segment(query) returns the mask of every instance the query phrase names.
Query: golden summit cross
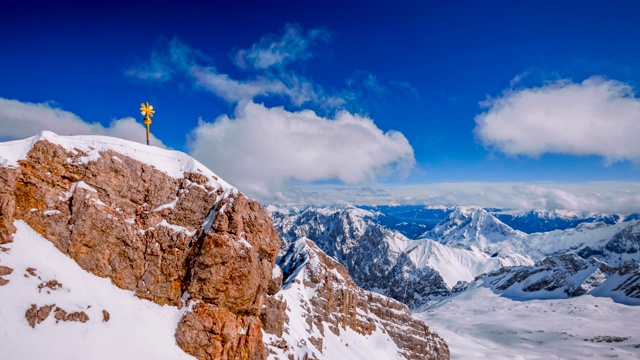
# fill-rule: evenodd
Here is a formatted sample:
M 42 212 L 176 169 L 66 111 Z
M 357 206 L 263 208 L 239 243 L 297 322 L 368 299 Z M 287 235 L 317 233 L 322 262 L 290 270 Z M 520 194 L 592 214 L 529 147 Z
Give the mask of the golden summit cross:
M 155 110 L 152 108 L 154 107 L 147 102 L 146 103 L 142 103 L 140 109 L 141 113 L 145 116 L 143 121 L 146 126 L 146 139 L 147 145 L 149 145 L 150 131 L 150 126 L 152 122 L 151 118 L 155 114 Z

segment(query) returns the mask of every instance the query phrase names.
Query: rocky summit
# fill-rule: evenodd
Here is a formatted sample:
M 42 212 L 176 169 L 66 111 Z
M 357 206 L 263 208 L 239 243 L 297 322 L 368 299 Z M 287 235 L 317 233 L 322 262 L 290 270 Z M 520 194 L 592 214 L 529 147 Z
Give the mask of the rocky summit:
M 284 297 L 276 259 L 282 244 L 269 216 L 259 204 L 219 178 L 204 166 L 183 153 L 155 148 L 108 137 L 67 137 L 44 133 L 33 138 L 0 144 L 0 244 L 5 244 L 0 259 L 14 251 L 12 242 L 20 241 L 17 232 L 35 231 L 88 273 L 107 279 L 118 288 L 130 291 L 138 298 L 174 308 L 181 314 L 175 326 L 175 341 L 182 350 L 198 359 L 256 359 L 279 358 L 273 344 L 284 344 L 283 358 L 313 358 L 312 352 L 306 354 L 295 339 L 312 341 L 313 335 L 292 335 L 286 320 L 293 321 L 290 309 L 301 305 Z M 379 328 L 386 329 L 376 340 L 393 338 L 395 358 L 449 358 L 446 344 L 423 323 L 411 317 L 405 305 L 376 294 L 366 293 L 354 285 L 344 269 L 309 242 L 306 256 L 321 259 L 325 270 L 297 284 L 312 290 L 323 284 L 322 293 L 308 302 L 306 312 L 299 314 L 309 326 L 308 330 L 328 328 L 333 335 L 353 328 L 360 342 Z M 71 312 L 50 304 L 24 303 L 24 326 L 48 323 L 49 312 L 64 320 Z M 7 295 L 1 290 L 18 283 L 15 277 L 40 278 L 38 270 L 31 268 L 20 269 L 2 265 L 0 271 L 0 299 Z M 334 295 L 327 280 L 335 271 L 342 274 L 339 282 L 348 282 L 348 291 L 330 301 L 325 296 Z M 42 282 L 38 293 L 58 290 L 59 282 Z M 354 358 L 361 352 L 343 342 L 340 351 Z M 110 323 L 120 321 L 104 308 L 101 322 Z M 91 324 L 94 319 L 77 311 L 83 324 Z M 320 353 L 331 353 L 326 344 L 316 346 Z M 287 272 L 289 284 L 299 280 Z M 399 330 L 405 326 L 411 329 L 407 334 Z M 358 319 L 351 322 L 337 319 Z M 360 316 L 361 310 L 370 315 Z

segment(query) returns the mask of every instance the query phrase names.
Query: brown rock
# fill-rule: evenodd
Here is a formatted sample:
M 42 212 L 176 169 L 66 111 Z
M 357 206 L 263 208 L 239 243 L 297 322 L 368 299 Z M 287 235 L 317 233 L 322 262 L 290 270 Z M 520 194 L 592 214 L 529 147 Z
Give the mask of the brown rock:
M 407 306 L 393 299 L 361 289 L 353 282 L 346 269 L 334 259 L 328 256 L 310 240 L 300 239 L 304 244 L 304 252 L 299 251 L 303 244 L 293 244 L 288 252 L 283 257 L 283 261 L 288 264 L 299 264 L 288 270 L 296 275 L 295 279 L 286 279 L 290 287 L 286 291 L 300 291 L 300 305 L 304 312 L 302 316 L 310 330 L 316 330 L 323 335 L 325 326 L 331 331 L 339 336 L 344 329 L 348 328 L 364 336 L 369 335 L 374 331 L 379 330 L 388 335 L 398 348 L 402 357 L 408 359 L 447 360 L 450 356 L 448 347 L 443 339 L 429 329 L 427 325 L 412 316 Z M 282 334 L 288 334 L 289 319 L 285 317 L 287 308 L 273 297 L 269 297 L 261 317 L 265 331 L 279 338 L 283 337 L 292 348 L 302 345 L 306 346 L 310 357 L 315 356 L 323 351 L 323 342 L 321 338 L 309 336 L 305 339 L 295 339 Z M 280 339 L 276 339 L 268 345 L 275 354 Z M 316 289 L 309 298 L 302 286 Z M 284 355 L 294 355 L 285 350 Z M 300 321 L 298 318 L 290 321 Z
M 14 270 L 6 266 L 1 266 L 0 264 L 0 286 L 6 285 L 9 281 L 9 280 L 3 278 L 2 276 L 8 275 L 12 273 L 13 271 Z
M 49 280 L 51 281 L 44 282 L 38 285 L 39 292 L 41 292 L 44 287 L 48 288 L 51 290 L 57 290 L 61 288 L 62 288 L 62 284 L 60 283 L 56 280 Z
M 13 195 L 13 190 L 15 187 L 16 179 L 20 173 L 20 169 L 14 168 L 0 167 L 0 244 L 8 243 L 12 241 L 11 235 L 16 231 L 15 227 L 13 226 L 15 207 L 15 198 Z
M 37 306 L 33 303 L 30 308 L 25 312 L 25 317 L 29 325 L 33 328 L 35 328 L 36 323 L 37 319 Z
M 260 322 L 256 316 L 236 315 L 221 307 L 211 305 L 199 301 L 181 320 L 176 331 L 176 341 L 183 350 L 201 360 L 236 359 L 266 359 L 266 352 L 262 339 Z
M 38 324 L 44 321 L 48 317 L 52 310 L 55 304 L 50 305 L 46 305 L 39 308 L 33 303 L 30 308 L 25 312 L 25 317 L 29 325 L 33 328 Z
M 63 321 L 74 321 L 84 323 L 89 321 L 89 317 L 84 311 L 68 313 L 64 310 L 56 306 L 55 312 L 55 316 L 56 322 Z
M 103 322 L 108 322 L 110 319 L 110 314 L 107 310 L 103 310 L 102 312 L 103 314 Z
M 80 158 L 89 155 L 78 149 L 71 151 L 44 140 L 36 142 L 25 159 L 20 161 L 18 168 L 0 168 L 0 244 L 11 241 L 14 219 L 22 220 L 74 260 L 84 269 L 98 276 L 110 278 L 116 286 L 132 291 L 139 297 L 161 304 L 183 306 L 182 296 L 186 291 L 198 305 L 186 315 L 175 333 L 181 347 L 198 358 L 263 359 L 266 355 L 262 341 L 261 323 L 258 318 L 269 290 L 276 293 L 280 286 L 272 278 L 273 265 L 280 247 L 280 240 L 268 215 L 258 203 L 237 192 L 211 186 L 211 179 L 198 172 L 185 172 L 182 178 L 174 178 L 148 165 L 111 150 L 99 152 L 97 160 L 88 162 Z M 57 307 L 54 314 L 58 321 L 89 321 L 85 312 L 68 313 Z M 45 282 L 40 288 L 58 289 L 60 284 Z M 211 224 L 205 224 L 208 214 L 212 214 Z M 108 313 L 103 312 L 103 321 L 108 321 Z M 36 271 L 32 269 L 30 276 L 37 276 Z M 233 335 L 230 328 L 240 332 Z
M 37 273 L 35 268 L 29 267 L 26 270 L 26 272 L 30 275 L 34 277 L 37 277 Z M 25 276 L 26 278 L 26 275 Z
M 260 315 L 260 319 L 263 325 L 263 328 L 266 333 L 273 334 L 280 338 L 282 337 L 285 323 L 289 324 L 289 319 L 286 313 L 286 302 L 269 295 Z

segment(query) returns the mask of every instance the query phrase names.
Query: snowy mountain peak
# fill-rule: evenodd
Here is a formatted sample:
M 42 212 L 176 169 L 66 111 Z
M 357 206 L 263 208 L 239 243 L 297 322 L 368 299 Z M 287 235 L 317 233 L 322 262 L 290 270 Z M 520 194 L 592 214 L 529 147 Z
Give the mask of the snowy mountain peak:
M 501 246 L 495 245 L 508 239 L 517 241 L 525 238 L 526 234 L 513 229 L 495 217 L 485 209 L 477 207 L 463 207 L 461 206 L 456 208 L 431 230 L 425 233 L 422 237 L 434 239 L 442 243 L 455 246 L 459 246 L 468 249 L 478 249 L 492 254 L 503 250 Z

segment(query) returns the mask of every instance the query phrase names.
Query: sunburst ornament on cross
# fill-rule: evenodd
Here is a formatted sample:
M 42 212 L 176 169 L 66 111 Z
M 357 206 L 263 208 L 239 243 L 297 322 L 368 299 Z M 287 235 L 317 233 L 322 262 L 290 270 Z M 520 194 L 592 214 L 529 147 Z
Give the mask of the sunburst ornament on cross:
M 144 119 L 143 121 L 146 126 L 146 137 L 147 145 L 149 145 L 150 131 L 150 126 L 152 122 L 151 118 L 155 114 L 155 110 L 152 108 L 154 107 L 147 102 L 146 103 L 142 103 L 140 109 L 142 115 L 144 115 Z

